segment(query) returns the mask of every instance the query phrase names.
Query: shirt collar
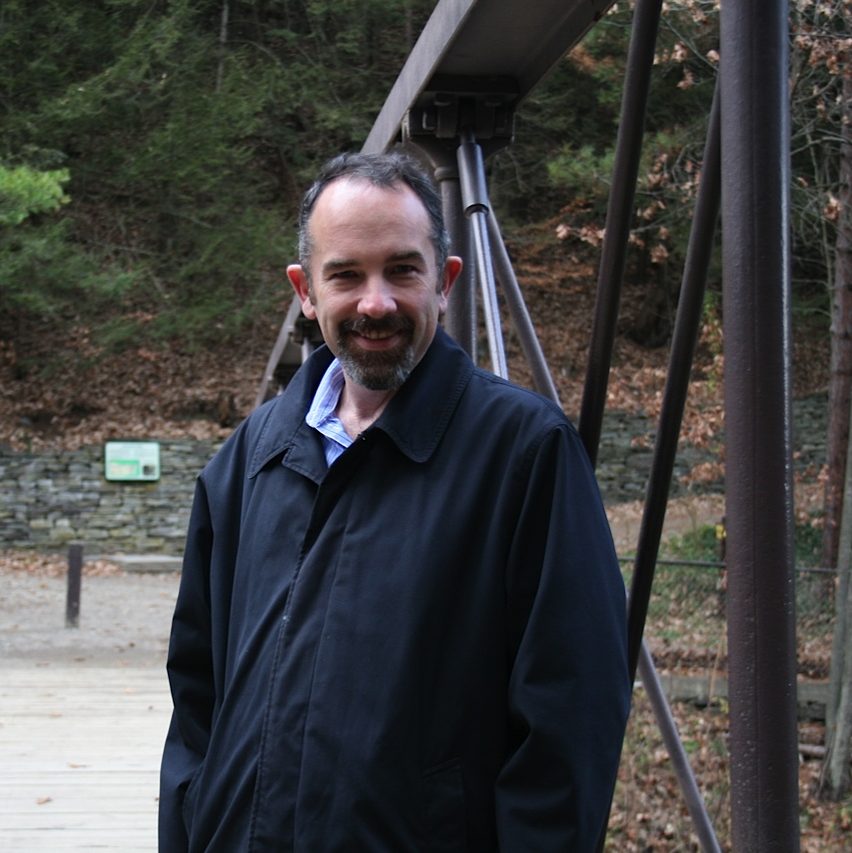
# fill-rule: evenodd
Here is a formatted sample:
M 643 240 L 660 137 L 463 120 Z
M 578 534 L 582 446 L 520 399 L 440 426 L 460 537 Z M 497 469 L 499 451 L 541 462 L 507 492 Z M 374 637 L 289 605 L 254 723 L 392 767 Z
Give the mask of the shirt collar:
M 315 393 L 311 406 L 308 411 L 305 418 L 308 424 L 317 429 L 332 418 L 336 409 L 344 383 L 344 376 L 342 366 L 336 357 L 330 364 L 323 375 Z
M 324 373 L 305 418 L 307 424 L 317 430 L 323 437 L 323 444 L 326 460 L 330 466 L 352 442 L 342 423 L 336 414 L 336 410 L 345 381 L 343 369 L 338 359 L 335 358 Z

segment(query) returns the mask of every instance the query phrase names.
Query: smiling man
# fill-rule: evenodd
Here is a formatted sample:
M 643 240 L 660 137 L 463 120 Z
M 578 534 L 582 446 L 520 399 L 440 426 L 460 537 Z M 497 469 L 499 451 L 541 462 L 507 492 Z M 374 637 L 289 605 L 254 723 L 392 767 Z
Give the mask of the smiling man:
M 309 359 L 280 396 L 253 413 L 202 472 L 197 485 L 167 663 L 175 706 L 161 772 L 160 849 L 164 851 L 388 851 L 592 851 L 608 809 L 628 707 L 624 592 L 596 484 L 577 434 L 557 407 L 476 367 L 438 326 L 462 261 L 449 255 L 438 195 L 427 176 L 409 159 L 397 153 L 382 156 L 344 155 L 329 162 L 303 200 L 300 218 L 300 262 L 286 271 L 308 317 L 317 319 L 327 344 Z
M 336 413 L 349 435 L 358 435 L 376 419 L 396 390 L 404 383 L 433 340 L 440 315 L 445 311 L 449 291 L 462 266 L 459 258 L 447 256 L 444 237 L 414 190 L 403 181 L 380 185 L 359 177 L 357 168 L 305 200 L 300 251 L 303 262 L 286 270 L 308 319 L 316 319 L 346 378 Z

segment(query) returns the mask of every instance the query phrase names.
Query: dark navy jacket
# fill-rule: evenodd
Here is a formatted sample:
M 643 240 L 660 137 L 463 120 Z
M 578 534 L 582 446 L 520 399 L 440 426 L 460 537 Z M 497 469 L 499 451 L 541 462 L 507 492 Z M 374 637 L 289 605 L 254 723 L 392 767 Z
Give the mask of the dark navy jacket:
M 605 819 L 628 708 L 624 592 L 597 487 L 578 436 L 556 406 L 478 369 L 440 329 L 427 354 L 375 423 L 328 469 L 318 435 L 303 418 L 331 355 L 324 347 L 305 364 L 282 395 L 253 413 L 203 471 L 197 484 L 167 666 L 175 707 L 161 768 L 160 850 L 405 853 L 427 851 L 592 851 Z

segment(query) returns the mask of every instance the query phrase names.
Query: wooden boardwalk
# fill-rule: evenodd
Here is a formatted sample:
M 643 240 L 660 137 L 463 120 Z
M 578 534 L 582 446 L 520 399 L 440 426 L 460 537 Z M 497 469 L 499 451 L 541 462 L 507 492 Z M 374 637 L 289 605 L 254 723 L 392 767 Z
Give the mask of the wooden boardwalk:
M 105 667 L 68 665 L 28 666 L 17 660 L 13 666 L 0 665 L 0 852 L 11 853 L 81 851 L 156 851 L 156 823 L 159 761 L 172 704 L 163 667 Z

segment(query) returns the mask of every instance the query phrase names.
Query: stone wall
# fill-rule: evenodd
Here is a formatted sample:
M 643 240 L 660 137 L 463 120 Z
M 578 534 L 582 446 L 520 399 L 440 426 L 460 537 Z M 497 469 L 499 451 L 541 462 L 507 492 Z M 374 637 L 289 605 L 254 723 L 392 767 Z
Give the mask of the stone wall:
M 128 483 L 107 481 L 104 476 L 103 448 L 97 445 L 76 451 L 29 454 L 0 450 L 0 548 L 35 548 L 47 550 L 63 549 L 69 541 L 83 541 L 87 554 L 126 553 L 149 553 L 178 554 L 182 552 L 196 476 L 219 445 L 212 442 L 184 441 L 162 441 L 160 445 L 161 478 L 156 482 Z
M 655 423 L 643 415 L 608 410 L 604 415 L 598 458 L 597 476 L 603 498 L 607 505 L 644 498 L 653 458 Z M 827 399 L 825 394 L 818 393 L 793 401 L 793 431 L 794 471 L 803 478 L 814 480 L 818 469 L 826 462 Z M 715 462 L 724 460 L 724 434 L 720 433 L 708 447 L 700 448 L 679 443 L 670 490 L 670 499 L 700 492 L 721 492 L 725 489 L 723 479 L 705 483 L 685 485 L 684 478 L 693 467 L 703 462 Z
M 18 454 L 0 448 L 0 548 L 62 549 L 72 539 L 84 542 L 87 554 L 128 553 L 181 554 L 196 476 L 218 446 L 214 442 L 166 441 L 161 442 L 161 479 L 153 483 L 120 483 L 107 481 L 103 474 L 103 448 L 96 446 L 73 452 Z M 608 411 L 603 425 L 597 473 L 603 499 L 609 505 L 643 498 L 651 465 L 654 424 L 643 416 Z M 795 426 L 796 470 L 801 472 L 824 463 L 827 398 L 822 394 L 795 401 Z M 717 458 L 725 438 L 720 434 L 716 446 L 708 448 L 680 447 L 675 467 L 670 497 L 678 497 L 686 491 L 681 479 L 696 463 Z M 703 484 L 699 490 L 722 491 L 722 481 Z

